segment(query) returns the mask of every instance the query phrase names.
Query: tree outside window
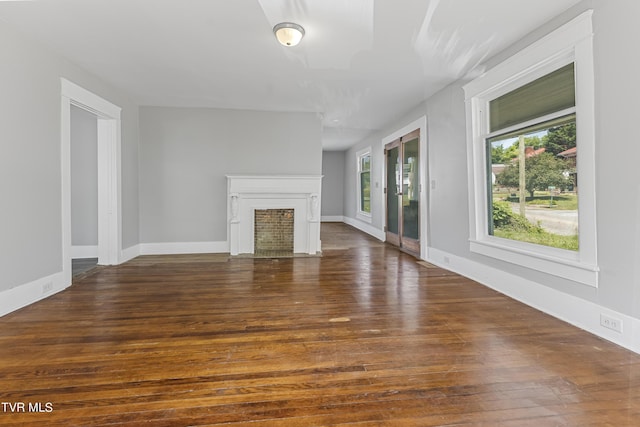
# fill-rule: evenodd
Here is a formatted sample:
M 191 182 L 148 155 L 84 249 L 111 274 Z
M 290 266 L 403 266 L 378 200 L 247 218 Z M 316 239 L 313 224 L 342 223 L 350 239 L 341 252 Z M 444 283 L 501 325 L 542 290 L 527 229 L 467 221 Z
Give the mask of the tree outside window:
M 491 128 L 492 132 L 486 140 L 487 157 L 490 162 L 488 186 L 490 213 L 489 234 L 499 237 L 575 251 L 578 251 L 578 207 L 576 154 L 577 148 L 575 113 L 574 65 L 570 64 L 489 102 Z M 574 153 L 573 157 L 566 153 Z
M 586 11 L 489 70 L 464 86 L 468 122 L 469 188 L 469 248 L 471 252 L 597 288 L 598 279 L 596 215 L 595 154 L 596 133 L 594 116 L 595 106 L 592 11 Z
M 370 150 L 368 150 L 358 155 L 358 194 L 359 202 L 358 209 L 359 213 L 369 215 L 371 214 L 371 190 L 370 186 L 371 180 L 371 157 Z

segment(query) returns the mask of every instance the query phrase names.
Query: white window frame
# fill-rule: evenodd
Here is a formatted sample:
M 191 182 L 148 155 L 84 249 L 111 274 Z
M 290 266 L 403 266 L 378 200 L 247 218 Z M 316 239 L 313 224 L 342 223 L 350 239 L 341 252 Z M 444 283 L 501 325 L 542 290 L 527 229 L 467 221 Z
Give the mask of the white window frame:
M 366 212 L 361 210 L 361 203 L 362 199 L 361 188 L 361 177 L 362 169 L 361 171 L 362 158 L 369 156 L 369 163 L 370 167 L 369 171 L 370 181 L 371 183 L 372 171 L 372 165 L 371 146 L 361 150 L 356 153 L 357 167 L 357 178 L 356 180 L 357 188 L 356 192 L 357 196 L 357 218 L 368 223 L 372 223 L 372 216 L 370 212 Z M 370 204 L 371 202 L 371 197 L 372 193 L 370 190 Z
M 464 86 L 466 106 L 469 180 L 470 251 L 594 287 L 598 285 L 598 273 L 596 245 L 595 163 L 594 90 L 592 11 L 590 9 Z M 489 219 L 485 140 L 489 134 L 489 102 L 494 99 L 543 76 L 571 62 L 575 63 L 576 104 L 575 108 L 578 145 L 577 164 L 580 183 L 578 201 L 579 223 L 579 251 L 572 251 L 512 240 L 489 235 L 488 226 Z

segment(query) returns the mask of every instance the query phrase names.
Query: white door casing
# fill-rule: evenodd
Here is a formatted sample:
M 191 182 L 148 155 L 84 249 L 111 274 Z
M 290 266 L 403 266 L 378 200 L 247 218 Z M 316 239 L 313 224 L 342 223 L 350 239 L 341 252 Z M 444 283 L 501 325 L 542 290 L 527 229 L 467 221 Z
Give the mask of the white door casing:
M 75 84 L 61 77 L 61 165 L 62 177 L 61 182 L 62 206 L 62 262 L 64 281 L 67 285 L 71 283 L 71 185 L 70 169 L 71 157 L 71 104 L 95 114 L 98 118 L 98 265 L 112 265 L 120 263 L 121 241 L 121 181 L 120 177 L 121 139 L 121 108 Z

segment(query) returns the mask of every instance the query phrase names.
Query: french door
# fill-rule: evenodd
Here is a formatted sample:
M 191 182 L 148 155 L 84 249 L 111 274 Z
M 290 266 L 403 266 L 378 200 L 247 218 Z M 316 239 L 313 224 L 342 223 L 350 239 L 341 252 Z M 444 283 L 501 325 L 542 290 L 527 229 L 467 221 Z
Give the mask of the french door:
M 420 210 L 419 202 L 420 196 L 419 158 L 419 128 L 385 145 L 385 164 L 386 184 L 385 188 L 386 200 L 386 241 L 406 251 L 419 256 L 420 252 L 420 230 L 419 226 Z

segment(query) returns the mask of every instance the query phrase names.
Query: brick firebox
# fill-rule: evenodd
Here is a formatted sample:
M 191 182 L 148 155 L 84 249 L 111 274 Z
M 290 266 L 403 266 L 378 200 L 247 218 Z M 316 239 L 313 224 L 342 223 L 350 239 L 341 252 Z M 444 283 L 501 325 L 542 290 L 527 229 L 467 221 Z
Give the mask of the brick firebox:
M 293 255 L 294 241 L 294 209 L 255 209 L 254 228 L 254 254 L 257 256 L 289 256 Z

